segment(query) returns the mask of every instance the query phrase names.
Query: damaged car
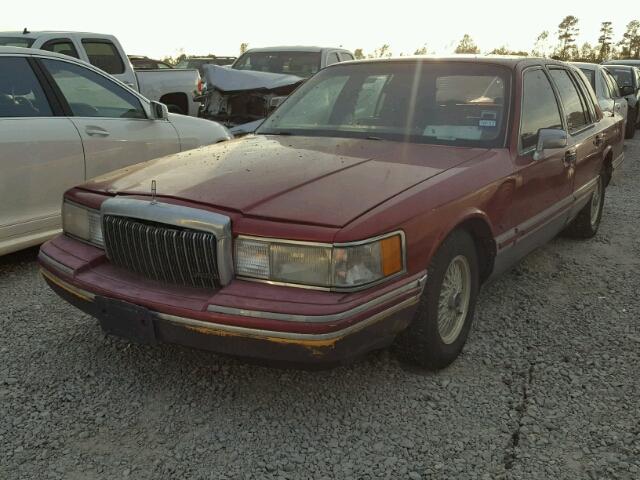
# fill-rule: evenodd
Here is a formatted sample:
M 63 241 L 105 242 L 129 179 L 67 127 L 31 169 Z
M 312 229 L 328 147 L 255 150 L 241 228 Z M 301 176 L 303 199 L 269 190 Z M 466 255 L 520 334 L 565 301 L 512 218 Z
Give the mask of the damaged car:
M 247 131 L 253 131 L 270 112 L 274 109 L 294 90 L 308 78 L 326 66 L 354 59 L 352 53 L 346 50 L 337 48 L 305 47 L 273 47 L 249 50 L 239 57 L 230 68 L 209 64 L 202 67 L 206 87 L 202 95 L 197 99 L 202 103 L 201 116 L 220 122 L 230 128 L 250 123 L 255 126 Z

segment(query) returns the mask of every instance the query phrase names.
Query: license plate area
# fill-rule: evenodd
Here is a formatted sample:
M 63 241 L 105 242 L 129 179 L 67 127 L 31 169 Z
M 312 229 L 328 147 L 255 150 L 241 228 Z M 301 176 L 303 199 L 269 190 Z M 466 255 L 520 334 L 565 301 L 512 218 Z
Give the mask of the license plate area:
M 129 303 L 97 296 L 94 300 L 94 304 L 98 311 L 98 317 L 101 328 L 106 333 L 122 337 L 141 344 L 152 344 L 157 343 L 154 321 L 152 314 L 146 308 L 135 305 Z

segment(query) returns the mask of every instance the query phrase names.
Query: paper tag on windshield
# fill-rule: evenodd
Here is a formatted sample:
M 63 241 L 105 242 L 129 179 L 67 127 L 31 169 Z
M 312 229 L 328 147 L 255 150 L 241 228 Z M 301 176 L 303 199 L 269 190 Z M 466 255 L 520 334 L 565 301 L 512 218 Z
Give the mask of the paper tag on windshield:
M 481 119 L 483 120 L 479 120 L 479 126 L 482 127 L 496 127 L 496 122 L 495 120 Z

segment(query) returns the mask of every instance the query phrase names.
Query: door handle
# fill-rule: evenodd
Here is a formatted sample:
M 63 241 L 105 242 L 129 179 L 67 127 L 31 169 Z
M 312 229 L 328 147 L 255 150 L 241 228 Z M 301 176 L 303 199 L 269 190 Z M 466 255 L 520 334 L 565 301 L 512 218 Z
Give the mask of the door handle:
M 108 137 L 111 134 L 106 130 L 100 127 L 94 126 L 87 126 L 85 129 L 85 133 L 90 136 Z
M 577 160 L 577 149 L 575 148 L 571 148 L 565 152 L 564 161 L 566 167 L 570 166 L 575 164 Z

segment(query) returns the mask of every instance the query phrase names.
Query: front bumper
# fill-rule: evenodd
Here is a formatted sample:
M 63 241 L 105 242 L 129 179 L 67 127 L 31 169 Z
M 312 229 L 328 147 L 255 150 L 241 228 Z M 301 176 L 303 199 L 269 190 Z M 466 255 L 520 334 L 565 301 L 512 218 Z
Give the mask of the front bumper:
M 225 295 L 217 295 L 219 301 L 212 304 L 210 298 L 202 303 L 194 302 L 193 292 L 171 298 L 164 297 L 160 286 L 152 284 L 140 286 L 140 279 L 129 297 L 125 295 L 130 281 L 123 271 L 118 284 L 113 281 L 113 267 L 94 258 L 76 263 L 63 255 L 61 248 L 77 242 L 60 237 L 44 245 L 39 256 L 43 276 L 53 290 L 70 303 L 98 319 L 104 332 L 142 343 L 175 343 L 227 354 L 282 363 L 336 365 L 390 344 L 398 333 L 407 327 L 414 315 L 426 278 L 425 272 L 378 290 L 377 295 L 355 294 L 335 296 L 344 305 L 339 312 L 336 305 L 322 305 L 327 314 L 318 312 L 318 305 L 304 302 L 332 294 L 325 292 L 308 292 L 290 288 L 241 282 L 233 288 L 237 296 L 235 300 L 225 299 Z M 269 289 L 273 302 L 265 301 L 265 293 L 257 294 L 261 289 Z M 276 311 L 276 304 L 285 304 L 287 311 Z M 253 299 L 243 296 L 251 292 L 257 293 Z M 85 253 L 94 247 L 83 245 Z M 99 282 L 99 274 L 105 275 L 103 282 Z M 356 301 L 346 301 L 350 297 L 355 297 Z M 189 308 L 178 308 L 186 303 Z

